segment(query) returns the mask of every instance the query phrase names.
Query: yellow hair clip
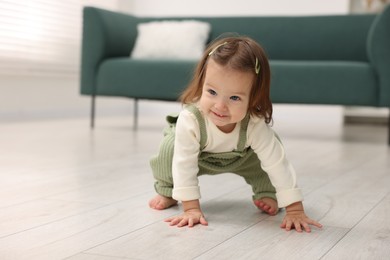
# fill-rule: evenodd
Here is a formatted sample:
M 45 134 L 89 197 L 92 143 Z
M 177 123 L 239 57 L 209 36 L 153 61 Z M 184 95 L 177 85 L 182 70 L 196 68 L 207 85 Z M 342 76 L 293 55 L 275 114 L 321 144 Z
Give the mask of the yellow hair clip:
M 256 56 L 255 70 L 256 74 L 258 75 L 260 71 L 260 65 L 258 61 L 258 59 Z
M 210 56 L 220 47 L 228 43 L 229 42 L 226 42 L 222 43 L 216 46 L 213 50 L 209 52 L 208 56 Z

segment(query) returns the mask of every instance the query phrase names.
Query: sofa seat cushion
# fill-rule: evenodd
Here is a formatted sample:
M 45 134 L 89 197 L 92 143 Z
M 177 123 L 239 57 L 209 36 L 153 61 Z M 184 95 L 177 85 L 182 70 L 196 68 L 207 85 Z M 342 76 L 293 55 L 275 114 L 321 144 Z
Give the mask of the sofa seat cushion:
M 104 61 L 99 68 L 97 80 L 97 93 L 101 95 L 118 96 L 126 96 L 135 98 L 163 100 L 173 101 L 177 99 L 180 94 L 189 82 L 196 64 L 196 61 L 170 60 L 143 60 L 124 58 L 112 58 Z
M 378 101 L 378 89 L 371 87 L 378 85 L 374 70 L 368 63 L 362 62 L 330 61 L 294 61 L 270 60 L 272 77 L 271 84 L 271 93 L 272 101 L 276 103 L 328 104 L 375 106 Z M 193 71 L 196 65 L 195 61 L 139 60 L 124 58 L 113 58 L 103 62 L 99 68 L 97 80 L 97 95 L 124 96 L 145 99 L 168 100 L 175 101 L 191 79 Z
M 364 62 L 332 61 L 294 61 L 274 60 L 270 61 L 272 77 L 271 84 L 271 96 L 273 102 L 282 103 L 328 104 L 349 105 L 362 105 L 375 106 L 378 102 L 379 89 L 372 87 L 377 85 L 377 77 L 374 70 L 369 64 Z

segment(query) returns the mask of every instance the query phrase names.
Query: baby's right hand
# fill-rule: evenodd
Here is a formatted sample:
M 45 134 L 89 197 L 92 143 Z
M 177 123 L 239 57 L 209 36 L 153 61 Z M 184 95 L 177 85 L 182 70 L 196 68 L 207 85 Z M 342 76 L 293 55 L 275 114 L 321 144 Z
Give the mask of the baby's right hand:
M 165 219 L 165 222 L 169 222 L 170 226 L 174 226 L 181 227 L 188 225 L 188 227 L 192 227 L 197 224 L 208 225 L 208 223 L 203 214 L 200 210 L 196 209 L 192 209 L 184 212 L 183 214 Z

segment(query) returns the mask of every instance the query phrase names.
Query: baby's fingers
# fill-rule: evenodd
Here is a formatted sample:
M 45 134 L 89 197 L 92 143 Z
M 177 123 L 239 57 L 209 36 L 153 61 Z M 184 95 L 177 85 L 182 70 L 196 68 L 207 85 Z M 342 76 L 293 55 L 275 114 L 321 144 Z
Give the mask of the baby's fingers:
M 169 223 L 171 227 L 177 225 L 177 227 L 181 227 L 185 226 L 192 227 L 197 224 L 199 223 L 203 225 L 208 225 L 208 223 L 204 216 L 176 216 L 165 219 L 164 221 Z
M 208 223 L 204 216 L 201 216 L 200 221 L 201 224 L 204 225 L 208 225 Z
M 322 225 L 318 222 L 311 219 L 307 219 L 303 221 L 301 221 L 301 224 L 304 229 L 307 233 L 310 233 L 311 231 L 310 225 L 312 225 L 318 228 L 322 228 Z
M 301 221 L 297 220 L 295 220 L 294 223 L 294 227 L 296 231 L 301 233 L 302 232 Z
M 281 225 L 280 227 L 287 230 L 288 231 L 290 231 L 293 225 L 293 222 L 291 220 L 287 220 L 285 219 Z
M 314 226 L 318 228 L 322 228 L 323 227 L 322 224 L 321 224 L 318 222 L 314 220 L 310 219 L 306 222 L 309 224 Z
M 170 222 L 176 217 L 172 217 L 164 219 L 164 222 Z
M 302 222 L 302 226 L 304 230 L 308 233 L 312 232 L 311 231 L 311 229 L 308 223 L 304 222 Z
M 171 217 L 164 220 L 165 222 L 169 222 L 170 226 L 172 226 L 176 225 L 181 222 L 182 218 L 181 218 L 177 216 L 175 217 Z
M 177 226 L 180 227 L 186 226 L 186 225 L 190 226 L 192 225 L 193 227 L 193 222 L 191 218 L 182 218 L 180 222 L 179 222 Z
M 208 225 L 208 223 L 204 217 L 202 216 L 200 217 L 193 217 L 183 218 L 183 219 L 178 225 L 178 227 L 182 227 L 188 225 L 188 227 L 193 227 L 195 225 L 199 223 L 203 225 Z
M 319 228 L 322 228 L 323 227 L 322 224 L 321 224 L 318 222 L 313 220 L 312 219 L 310 224 L 315 226 Z
M 317 226 L 315 227 L 322 228 L 322 225 L 319 223 L 311 219 L 295 219 L 285 218 L 280 226 L 282 228 L 286 230 L 286 231 L 290 231 L 293 227 L 297 232 L 302 232 L 303 230 L 308 233 L 312 232 L 311 231 L 310 225 Z

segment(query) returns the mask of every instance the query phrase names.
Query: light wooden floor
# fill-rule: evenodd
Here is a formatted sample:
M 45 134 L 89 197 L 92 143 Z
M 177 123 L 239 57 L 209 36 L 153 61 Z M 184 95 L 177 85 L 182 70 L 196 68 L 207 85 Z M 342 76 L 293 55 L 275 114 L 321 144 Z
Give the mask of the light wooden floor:
M 169 227 L 162 219 L 181 212 L 180 206 L 163 211 L 156 211 L 148 208 L 147 201 L 154 195 L 152 178 L 148 163 L 149 158 L 156 152 L 164 123 L 162 119 L 141 119 L 139 132 L 131 131 L 131 118 L 98 118 L 96 129 L 90 132 L 87 119 L 0 124 L 0 259 L 69 259 L 73 260 L 156 259 L 373 259 L 390 259 L 390 150 L 386 144 L 386 128 L 382 126 L 344 126 L 340 124 L 299 124 L 278 122 L 275 127 L 285 143 L 288 155 L 297 170 L 300 185 L 304 191 L 306 212 L 325 226 L 322 230 L 314 229 L 311 234 L 283 231 L 279 226 L 284 213 L 271 217 L 261 213 L 252 205 L 250 188 L 238 177 L 228 174 L 213 177 L 205 176 L 200 178 L 203 197 L 201 203 L 209 223 L 209 227 L 197 226 L 193 229 Z

